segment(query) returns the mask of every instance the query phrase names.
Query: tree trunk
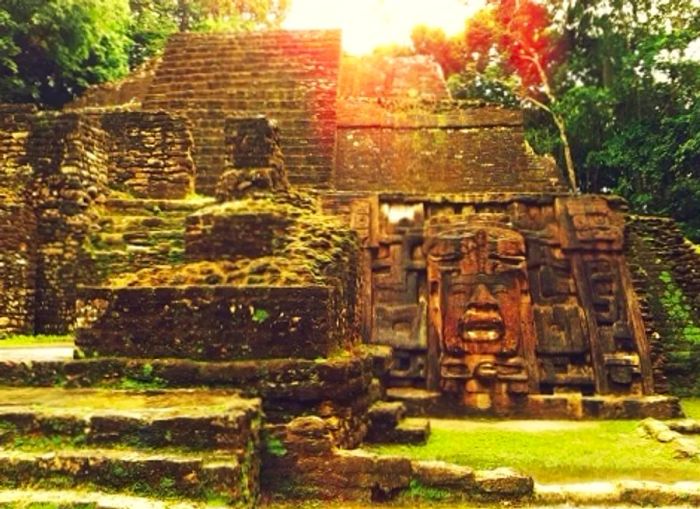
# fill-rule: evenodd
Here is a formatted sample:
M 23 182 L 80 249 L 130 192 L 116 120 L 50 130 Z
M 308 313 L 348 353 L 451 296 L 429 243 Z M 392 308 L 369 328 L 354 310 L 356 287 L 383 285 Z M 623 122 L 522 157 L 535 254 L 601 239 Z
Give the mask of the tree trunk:
M 567 177 L 570 188 L 575 193 L 579 192 L 575 170 L 574 162 L 570 144 L 566 132 L 564 119 L 552 112 L 553 119 L 558 129 L 560 140 L 563 146 Z

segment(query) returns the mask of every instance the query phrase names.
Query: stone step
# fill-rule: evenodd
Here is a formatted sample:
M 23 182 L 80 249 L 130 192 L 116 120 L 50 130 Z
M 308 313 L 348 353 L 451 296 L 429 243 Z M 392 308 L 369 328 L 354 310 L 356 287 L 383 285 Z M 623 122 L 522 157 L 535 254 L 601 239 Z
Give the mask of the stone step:
M 91 236 L 93 246 L 111 249 L 126 248 L 127 245 L 156 247 L 165 244 L 173 248 L 184 248 L 184 237 L 185 231 L 183 222 L 183 227 L 175 230 L 132 230 L 121 232 L 102 232 Z
M 432 414 L 436 408 L 440 407 L 442 394 L 440 392 L 430 391 L 424 389 L 409 387 L 392 387 L 387 390 L 387 400 L 392 401 L 400 402 L 405 405 L 408 416 L 422 416 Z
M 107 212 L 112 214 L 135 215 L 158 215 L 162 213 L 174 212 L 178 212 L 186 215 L 208 205 L 215 203 L 213 198 L 202 197 L 197 199 L 187 200 L 145 199 L 129 199 L 109 198 L 103 204 Z
M 109 358 L 79 359 L 64 361 L 0 360 L 0 384 L 8 386 L 7 391 L 25 387 L 30 388 L 52 387 L 59 384 L 71 388 L 109 387 L 118 388 L 138 386 L 143 387 L 166 387 L 171 388 L 208 387 L 238 390 L 247 397 L 262 398 L 267 421 L 288 420 L 290 414 L 295 414 L 331 400 L 364 397 L 372 380 L 372 360 L 368 355 L 356 358 L 313 360 L 291 359 L 278 359 L 219 362 L 205 362 L 182 359 L 143 359 Z M 3 400 L 20 401 L 12 391 Z
M 149 90 L 149 94 L 163 92 L 163 85 L 177 85 L 176 78 L 187 78 L 188 83 L 192 83 L 193 89 L 201 87 L 206 90 L 206 85 L 215 85 L 233 82 L 251 88 L 252 84 L 264 83 L 268 89 L 288 88 L 292 80 L 301 83 L 307 82 L 315 87 L 324 85 L 318 81 L 325 79 L 333 83 L 333 74 L 313 68 L 309 69 L 298 69 L 293 71 L 279 72 L 276 68 L 260 70 L 255 70 L 255 66 L 248 65 L 238 62 L 230 63 L 225 67 L 216 72 L 209 71 L 215 64 L 203 61 L 195 65 L 164 70 Z M 296 91 L 302 93 L 303 89 Z
M 186 215 L 182 214 L 166 213 L 156 215 L 104 215 L 97 221 L 101 229 L 99 233 L 117 233 L 163 231 L 184 229 Z
M 0 486 L 13 489 L 39 487 L 45 489 L 75 489 L 80 487 L 145 496 L 202 500 L 217 499 L 231 504 L 255 498 L 248 485 L 247 472 L 233 454 L 207 454 L 205 459 L 200 455 L 171 452 L 162 454 L 127 450 L 99 449 L 61 450 L 57 452 L 31 452 L 0 449 Z
M 371 425 L 365 438 L 365 442 L 369 443 L 388 444 L 402 444 L 419 445 L 427 443 L 431 432 L 430 420 L 423 418 L 411 418 L 403 421 L 393 428 L 387 429 L 375 429 Z
M 90 253 L 99 273 L 104 277 L 126 272 L 133 272 L 145 268 L 161 265 L 167 265 L 180 263 L 184 260 L 185 250 L 180 247 L 172 247 L 167 243 L 154 246 L 142 246 L 128 245 L 121 249 L 95 249 Z
M 114 494 L 98 491 L 76 490 L 50 490 L 36 488 L 38 489 L 14 489 L 0 490 L 0 507 L 8 509 L 41 508 L 84 509 L 88 508 L 93 509 L 206 509 L 220 506 L 213 506 L 206 503 L 160 500 L 152 498 L 120 494 Z
M 553 505 L 560 507 L 577 507 L 581 506 L 596 507 L 608 507 L 620 505 L 626 507 L 630 507 L 642 505 L 649 507 L 700 507 L 700 482 L 689 481 L 672 483 L 666 483 L 646 481 L 623 480 L 618 482 L 605 481 L 563 484 L 535 484 L 532 502 L 538 506 Z
M 206 68 L 205 64 L 213 64 L 217 63 L 230 66 L 235 62 L 245 65 L 250 69 L 264 69 L 268 61 L 277 64 L 280 71 L 290 72 L 302 66 L 309 66 L 309 62 L 318 65 L 334 69 L 338 67 L 337 56 L 332 52 L 311 48 L 278 46 L 244 47 L 224 44 L 226 45 L 207 45 L 199 46 L 195 45 L 179 48 L 173 47 L 167 52 L 165 65 L 161 65 L 156 76 L 175 68 Z M 287 67 L 282 67 L 286 59 Z M 293 66 L 289 65 L 290 61 L 295 62 Z
M 401 402 L 380 401 L 371 406 L 368 412 L 369 426 L 369 431 L 381 432 L 394 429 L 399 425 L 406 415 L 406 406 Z
M 19 445 L 31 448 L 33 443 L 39 446 L 47 442 L 64 443 L 68 446 L 127 446 L 133 448 L 175 447 L 188 450 L 225 450 L 244 459 L 242 451 L 259 441 L 260 400 L 242 398 L 235 391 L 183 389 L 139 391 L 93 389 L 31 388 L 0 388 L 0 444 L 5 448 Z M 148 376 L 148 364 L 143 368 Z

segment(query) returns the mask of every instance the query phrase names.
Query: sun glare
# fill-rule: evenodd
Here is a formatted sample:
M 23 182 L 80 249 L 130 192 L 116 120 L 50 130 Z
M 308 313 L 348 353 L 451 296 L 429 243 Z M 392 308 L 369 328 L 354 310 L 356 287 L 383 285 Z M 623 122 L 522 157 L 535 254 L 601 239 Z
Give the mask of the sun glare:
M 421 24 L 441 28 L 449 35 L 455 34 L 463 29 L 465 20 L 483 5 L 483 0 L 291 0 L 290 12 L 283 26 L 288 29 L 319 29 L 340 28 L 343 32 L 343 48 L 346 52 L 357 55 L 371 52 L 375 47 L 391 44 L 409 45 L 411 32 L 414 26 Z

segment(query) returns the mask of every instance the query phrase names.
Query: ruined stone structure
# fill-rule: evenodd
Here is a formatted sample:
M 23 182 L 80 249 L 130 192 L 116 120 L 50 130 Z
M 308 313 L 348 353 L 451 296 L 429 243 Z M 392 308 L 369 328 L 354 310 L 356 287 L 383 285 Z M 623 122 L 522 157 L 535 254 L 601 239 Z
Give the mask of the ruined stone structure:
M 243 416 L 224 433 L 244 433 L 225 463 L 237 473 L 218 485 L 212 470 L 192 474 L 207 481 L 196 489 L 187 487 L 188 472 L 173 473 L 176 489 L 197 500 L 209 486 L 229 500 L 254 504 L 261 458 L 263 487 L 280 492 L 305 485 L 317 496 L 382 497 L 407 487 L 413 479 L 431 485 L 441 467 L 339 450 L 356 447 L 364 440 L 425 441 L 428 425 L 402 426 L 404 412 L 574 418 L 669 417 L 680 412 L 676 398 L 654 395 L 667 386 L 669 350 L 663 347 L 672 318 L 660 312 L 654 284 L 644 284 L 654 255 L 673 241 L 651 248 L 647 236 L 659 225 L 637 217 L 626 230 L 625 204 L 615 197 L 571 195 L 556 165 L 532 153 L 525 143 L 521 112 L 452 101 L 437 66 L 427 58 L 341 62 L 339 32 L 315 31 L 227 35 L 177 34 L 153 74 L 127 87 L 138 96 L 126 109 L 110 108 L 105 90 L 65 112 L 42 112 L 23 106 L 2 106 L 0 117 L 0 332 L 74 332 L 78 359 L 69 362 L 5 363 L 0 367 L 0 383 L 13 386 L 124 387 L 135 383 L 167 390 L 203 386 L 242 391 L 230 414 Z M 476 498 L 524 496 L 532 491 L 532 480 L 515 474 L 450 471 L 454 482 Z M 697 254 L 682 252 L 695 266 L 668 272 L 684 291 L 698 287 Z M 107 475 L 86 482 L 115 486 L 120 483 Z M 266 449 L 259 438 L 261 410 L 265 412 Z M 13 433 L 26 433 L 32 426 L 12 421 Z M 216 435 L 213 424 L 201 424 L 204 436 Z M 217 448 L 214 438 L 203 443 L 200 451 Z M 107 418 L 120 434 L 121 416 Z M 139 428 L 152 432 L 145 417 Z

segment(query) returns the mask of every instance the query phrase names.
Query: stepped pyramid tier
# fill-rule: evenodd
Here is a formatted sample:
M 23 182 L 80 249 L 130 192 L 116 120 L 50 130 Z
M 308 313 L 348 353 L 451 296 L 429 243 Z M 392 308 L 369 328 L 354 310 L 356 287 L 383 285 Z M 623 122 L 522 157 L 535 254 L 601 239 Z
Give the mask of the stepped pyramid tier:
M 355 316 L 359 308 L 357 263 L 359 248 L 354 231 L 334 217 L 325 215 L 313 198 L 298 194 L 270 181 L 267 185 L 258 184 L 253 188 L 236 188 L 238 197 L 242 191 L 247 197 L 202 208 L 186 217 L 185 256 L 188 263 L 141 271 L 112 281 L 118 286 L 81 289 L 77 306 L 79 311 L 76 344 L 84 355 L 111 355 L 135 357 L 170 357 L 220 361 L 245 358 L 326 357 L 357 342 Z M 273 124 L 264 119 L 236 120 L 232 148 L 235 172 L 252 171 L 261 166 L 276 172 L 278 182 L 286 182 L 286 173 Z M 220 179 L 230 182 L 225 172 Z
M 213 500 L 235 506 L 250 506 L 258 497 L 258 484 L 261 412 L 259 400 L 241 398 L 235 392 L 190 390 L 139 392 L 89 389 L 15 388 L 0 390 L 3 400 L 15 403 L 0 405 L 0 467 L 2 488 L 28 488 L 36 486 L 57 490 L 95 489 L 105 493 L 131 493 L 150 498 L 177 499 L 195 504 Z
M 698 284 L 698 256 L 666 220 L 635 218 L 628 229 L 626 203 L 615 196 L 571 195 L 557 166 L 526 147 L 521 111 L 451 99 L 437 63 L 426 57 L 348 59 L 340 55 L 340 33 L 333 31 L 277 31 L 246 34 L 177 34 L 151 72 L 130 79 L 124 94 L 137 97 L 129 106 L 109 102 L 109 89 L 77 102 L 69 112 L 47 112 L 23 105 L 0 106 L 0 334 L 74 332 L 76 360 L 1 361 L 0 388 L 0 469 L 5 485 L 20 493 L 39 482 L 73 500 L 86 488 L 93 500 L 120 496 L 150 504 L 182 494 L 195 507 L 217 497 L 244 508 L 255 504 L 259 489 L 329 498 L 385 499 L 417 481 L 427 486 L 458 488 L 469 500 L 518 499 L 532 493 L 532 479 L 511 471 L 475 472 L 468 468 L 376 456 L 352 449 L 364 441 L 421 443 L 430 435 L 428 421 L 401 422 L 410 414 L 547 418 L 668 418 L 681 413 L 676 397 L 657 394 L 667 388 L 696 384 L 698 375 L 679 361 L 697 354 L 684 339 L 665 340 L 677 330 L 663 304 L 663 291 L 692 293 Z M 680 299 L 689 320 L 698 314 L 697 298 Z M 134 412 L 104 411 L 107 394 Z M 14 412 L 2 404 L 17 397 L 36 403 Z M 48 454 L 46 442 L 60 443 L 60 451 Z M 117 475 L 130 467 L 140 478 Z M 67 480 L 66 469 L 81 473 Z
M 324 187 L 329 187 L 333 167 L 336 117 L 335 103 L 340 45 L 340 31 L 280 31 L 241 35 L 225 34 L 177 34 L 171 38 L 143 102 L 143 109 L 177 111 L 190 118 L 196 147 L 194 156 L 197 167 L 197 190 L 203 193 L 212 193 L 219 176 L 227 165 L 225 124 L 226 117 L 264 115 L 279 122 L 282 146 L 291 183 Z

